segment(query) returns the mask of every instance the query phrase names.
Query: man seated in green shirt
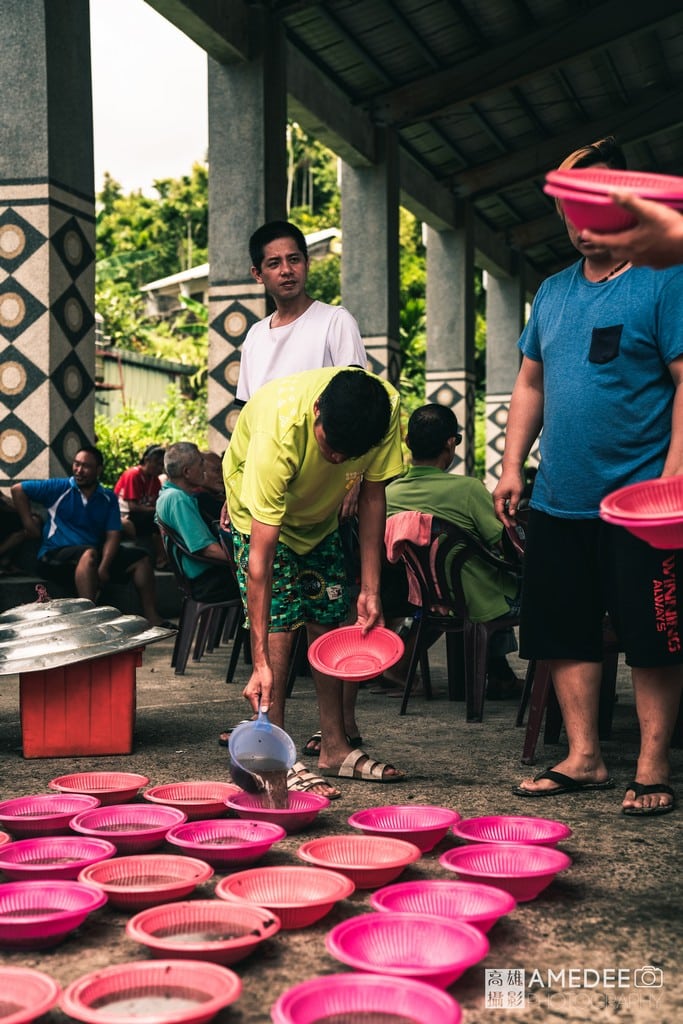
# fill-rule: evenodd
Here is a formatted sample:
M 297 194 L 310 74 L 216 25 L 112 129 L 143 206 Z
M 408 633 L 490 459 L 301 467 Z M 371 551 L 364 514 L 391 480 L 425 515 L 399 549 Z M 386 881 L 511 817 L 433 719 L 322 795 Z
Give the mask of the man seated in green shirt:
M 421 511 L 455 524 L 475 535 L 488 547 L 495 550 L 501 546 L 502 525 L 494 513 L 492 498 L 480 479 L 447 473 L 453 461 L 456 446 L 462 440 L 457 420 L 451 409 L 438 404 L 429 404 L 416 409 L 409 419 L 406 443 L 411 452 L 411 465 L 405 474 L 386 488 L 387 512 L 389 516 L 405 511 Z M 511 613 L 518 605 L 519 580 L 517 576 L 477 559 L 469 559 L 462 569 L 462 580 L 468 610 L 473 621 L 488 621 Z M 492 699 L 518 695 L 518 684 L 504 654 L 517 648 L 514 635 L 508 630 L 495 634 L 490 646 L 487 696 Z

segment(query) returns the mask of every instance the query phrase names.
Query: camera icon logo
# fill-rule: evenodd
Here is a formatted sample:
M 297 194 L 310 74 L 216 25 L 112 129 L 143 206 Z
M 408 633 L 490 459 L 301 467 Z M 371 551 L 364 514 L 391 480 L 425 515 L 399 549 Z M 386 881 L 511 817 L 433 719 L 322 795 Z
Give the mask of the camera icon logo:
M 633 986 L 639 988 L 659 988 L 663 986 L 663 970 L 650 965 L 646 965 L 638 969 L 635 969 L 633 973 Z

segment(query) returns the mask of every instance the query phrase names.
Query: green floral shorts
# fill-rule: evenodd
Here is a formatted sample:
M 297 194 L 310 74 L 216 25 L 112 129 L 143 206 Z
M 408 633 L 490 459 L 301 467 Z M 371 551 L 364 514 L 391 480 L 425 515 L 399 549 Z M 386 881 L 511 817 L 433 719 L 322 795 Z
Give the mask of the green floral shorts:
M 276 547 L 273 569 L 270 632 L 285 632 L 294 630 L 308 621 L 329 626 L 340 625 L 348 614 L 349 602 L 344 556 L 339 534 L 336 530 L 308 553 L 300 555 L 280 541 Z M 249 538 L 234 531 L 233 536 L 234 550 L 239 585 L 245 612 L 247 607 L 246 589 L 249 554 Z

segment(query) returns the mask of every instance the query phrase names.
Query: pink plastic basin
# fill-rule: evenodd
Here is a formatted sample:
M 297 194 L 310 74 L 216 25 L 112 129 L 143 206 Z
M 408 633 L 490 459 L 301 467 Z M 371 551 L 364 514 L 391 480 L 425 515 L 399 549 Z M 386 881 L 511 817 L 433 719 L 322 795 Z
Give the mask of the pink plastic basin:
M 466 921 L 485 933 L 502 917 L 515 909 L 516 901 L 510 893 L 491 885 L 479 884 L 471 882 L 431 879 L 411 882 L 397 883 L 381 889 L 371 895 L 370 904 L 376 911 L 423 914 Z
M 283 865 L 275 867 L 258 867 L 231 874 L 219 881 L 214 894 L 221 899 L 246 902 L 265 907 L 275 912 L 280 919 L 283 929 L 295 929 L 309 926 L 324 917 L 337 902 L 350 896 L 355 888 L 350 879 L 339 873 L 321 868 Z
M 60 1000 L 60 1008 L 70 1017 L 93 1024 L 203 1024 L 239 998 L 242 988 L 241 979 L 228 968 L 203 961 L 166 959 L 118 964 L 83 976 L 66 987 Z
M 552 847 L 539 845 L 478 843 L 449 850 L 439 858 L 440 864 L 450 870 L 454 871 L 463 879 L 492 885 L 510 892 L 519 903 L 534 899 L 552 882 L 556 874 L 571 866 L 571 859 L 563 852 Z
M 459 1004 L 448 994 L 423 982 L 412 979 L 369 974 L 348 973 L 327 975 L 310 979 L 294 986 L 282 994 L 271 1008 L 272 1024 L 316 1024 L 324 1020 L 349 1022 L 386 1019 L 390 1015 L 401 1021 L 408 1020 L 413 1024 L 459 1024 L 463 1016 Z
M 342 962 L 359 970 L 401 977 L 411 977 L 442 988 L 448 987 L 463 974 L 466 969 L 485 958 L 489 950 L 489 941 L 483 933 L 466 922 L 420 914 L 387 912 L 362 914 L 338 924 L 326 936 L 326 946 L 330 954 Z
M 423 852 L 429 852 L 445 836 L 449 828 L 460 821 L 460 813 L 447 808 L 429 805 L 388 805 L 358 811 L 348 818 L 349 825 L 368 835 L 385 835 L 405 840 L 415 845 Z

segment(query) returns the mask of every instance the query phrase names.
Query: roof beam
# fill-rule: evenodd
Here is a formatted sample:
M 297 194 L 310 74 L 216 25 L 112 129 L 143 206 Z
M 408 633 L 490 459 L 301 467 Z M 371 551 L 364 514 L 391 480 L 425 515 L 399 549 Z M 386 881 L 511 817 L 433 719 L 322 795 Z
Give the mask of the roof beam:
M 240 0 L 233 0 L 229 3 L 224 3 L 219 0 L 146 0 L 147 4 L 174 25 L 217 61 L 224 64 L 236 63 L 251 59 L 259 49 L 258 32 L 261 22 L 258 12 Z
M 617 39 L 653 27 L 657 22 L 681 12 L 680 0 L 651 0 L 647 3 L 629 4 L 619 0 L 607 0 L 597 5 L 591 3 L 589 11 L 583 9 L 557 24 L 525 32 L 509 43 L 492 48 L 453 67 L 383 94 L 369 101 L 369 110 L 377 121 L 400 126 L 414 121 L 434 118 L 455 105 L 473 102 L 482 96 L 523 81 L 540 72 L 553 70 L 562 63 L 611 44 Z
M 512 227 L 505 232 L 505 241 L 515 248 L 522 250 L 527 249 L 556 237 L 566 234 L 566 229 L 557 213 L 553 212 L 543 217 Z
M 511 153 L 463 172 L 456 172 L 449 180 L 460 197 L 479 197 L 505 189 L 533 178 L 543 176 L 549 168 L 555 167 L 569 153 L 592 140 L 608 134 L 616 134 L 621 144 L 638 140 L 683 123 L 683 86 L 676 89 L 653 89 L 636 101 L 620 109 L 611 111 L 599 119 L 584 123 L 560 135 L 547 139 L 516 153 Z
M 348 100 L 341 91 L 334 88 L 316 67 L 296 49 L 295 45 L 287 41 L 287 66 L 288 112 L 290 117 L 298 122 L 308 132 L 352 166 L 366 166 L 377 161 L 377 148 L 376 129 L 374 123 Z

